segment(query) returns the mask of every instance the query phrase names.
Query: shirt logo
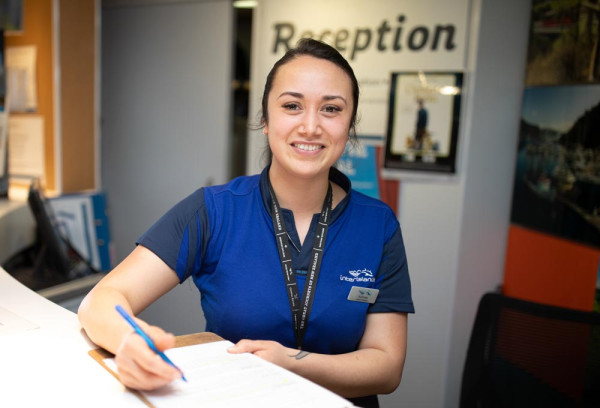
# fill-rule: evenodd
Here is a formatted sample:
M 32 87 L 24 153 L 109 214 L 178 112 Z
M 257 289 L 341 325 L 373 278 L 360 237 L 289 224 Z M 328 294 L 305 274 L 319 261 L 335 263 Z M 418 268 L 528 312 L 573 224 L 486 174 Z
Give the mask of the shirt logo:
M 340 280 L 350 282 L 375 282 L 374 276 L 371 270 L 364 268 L 366 269 L 349 270 L 346 275 L 340 275 Z

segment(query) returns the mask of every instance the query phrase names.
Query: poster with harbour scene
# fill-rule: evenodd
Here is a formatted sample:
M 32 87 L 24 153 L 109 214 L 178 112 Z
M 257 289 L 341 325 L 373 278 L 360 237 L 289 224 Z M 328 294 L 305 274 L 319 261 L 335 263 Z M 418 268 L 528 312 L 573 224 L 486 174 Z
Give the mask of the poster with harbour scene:
M 580 85 L 531 87 L 524 90 L 513 197 L 511 222 L 600 249 L 600 84 Z

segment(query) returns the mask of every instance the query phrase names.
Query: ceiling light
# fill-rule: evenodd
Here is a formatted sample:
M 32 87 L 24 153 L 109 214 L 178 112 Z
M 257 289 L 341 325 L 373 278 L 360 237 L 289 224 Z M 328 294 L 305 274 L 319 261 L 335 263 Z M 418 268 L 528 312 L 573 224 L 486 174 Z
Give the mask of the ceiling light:
M 234 9 L 235 8 L 246 8 L 244 9 L 254 8 L 258 5 L 258 1 L 254 0 L 237 0 L 233 2 Z

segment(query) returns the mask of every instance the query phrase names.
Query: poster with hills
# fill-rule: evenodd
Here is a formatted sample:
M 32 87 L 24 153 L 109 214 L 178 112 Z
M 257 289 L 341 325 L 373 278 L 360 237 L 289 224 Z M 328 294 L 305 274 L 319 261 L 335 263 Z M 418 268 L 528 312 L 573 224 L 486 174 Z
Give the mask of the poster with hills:
M 511 219 L 513 223 L 595 247 L 600 249 L 600 85 L 587 84 L 578 86 L 555 86 L 527 88 L 524 93 L 515 178 Z

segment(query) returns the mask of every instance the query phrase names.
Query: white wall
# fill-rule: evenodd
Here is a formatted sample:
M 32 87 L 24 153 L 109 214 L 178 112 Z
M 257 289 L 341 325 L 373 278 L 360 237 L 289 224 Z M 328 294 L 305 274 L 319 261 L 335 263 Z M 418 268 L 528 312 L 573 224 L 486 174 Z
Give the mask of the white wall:
M 470 62 L 475 73 L 471 87 L 471 99 L 472 107 L 469 120 L 468 141 L 465 157 L 465 173 L 462 202 L 458 257 L 453 293 L 454 301 L 450 337 L 447 341 L 447 353 L 445 407 L 455 407 L 459 397 L 460 376 L 455 374 L 462 372 L 469 337 L 477 305 L 482 293 L 495 289 L 503 280 L 513 183 L 525 72 L 530 15 L 530 0 L 514 0 L 501 2 L 486 0 L 476 2 L 475 13 L 478 8 L 480 16 L 477 39 L 476 52 Z
M 462 145 L 457 179 L 450 182 L 427 182 L 405 181 L 401 184 L 399 216 L 406 242 L 417 313 L 409 319 L 408 357 L 402 385 L 396 393 L 383 399 L 385 407 L 403 406 L 418 407 L 458 407 L 463 366 L 473 321 L 478 302 L 483 293 L 494 290 L 502 283 L 522 94 L 524 79 L 530 2 L 521 0 L 476 0 L 472 2 L 471 43 L 467 65 L 464 112 L 460 135 Z
M 161 215 L 174 204 L 200 186 L 225 182 L 229 167 L 228 160 L 231 115 L 230 108 L 232 53 L 232 6 L 228 0 L 205 0 L 181 2 L 134 1 L 135 6 L 103 7 L 102 14 L 102 186 L 107 193 L 112 235 L 117 259 L 121 260 L 133 249 L 135 240 Z M 147 310 L 143 316 L 177 334 L 203 330 L 205 322 L 199 307 L 199 294 L 189 283 L 184 283 Z

